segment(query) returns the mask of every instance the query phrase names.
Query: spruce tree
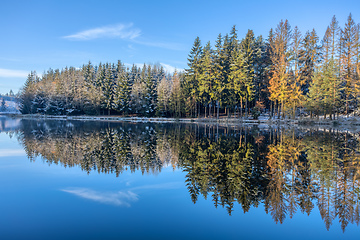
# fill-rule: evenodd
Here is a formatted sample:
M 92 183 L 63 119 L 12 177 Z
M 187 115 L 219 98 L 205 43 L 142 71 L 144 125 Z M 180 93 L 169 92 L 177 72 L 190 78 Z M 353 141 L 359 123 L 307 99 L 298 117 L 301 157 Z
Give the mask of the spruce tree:
M 244 89 L 245 107 L 245 111 L 247 117 L 248 112 L 248 108 L 249 102 L 253 100 L 255 95 L 254 88 L 255 88 L 254 83 L 255 78 L 254 67 L 256 55 L 256 44 L 254 34 L 252 30 L 248 30 L 248 31 L 244 39 L 241 41 L 240 46 L 242 50 L 243 54 L 244 68 L 245 74 L 244 85 Z
M 289 96 L 290 97 L 289 102 L 290 108 L 292 108 L 292 115 L 294 119 L 295 117 L 296 107 L 300 106 L 303 99 L 303 95 L 301 89 L 302 82 L 301 75 L 302 67 L 300 59 L 301 59 L 302 39 L 301 33 L 300 32 L 297 27 L 295 27 L 294 32 L 292 36 L 291 57 L 291 68 L 292 66 L 291 76 L 289 80 L 290 81 Z
M 188 67 L 185 71 L 186 73 L 185 77 L 185 81 L 183 84 L 184 92 L 184 96 L 186 99 L 186 111 L 188 115 L 197 117 L 197 108 L 199 97 L 199 77 L 201 74 L 201 66 L 202 48 L 200 39 L 197 37 L 194 42 L 193 46 L 188 57 Z
M 224 94 L 223 92 L 226 87 L 226 57 L 224 52 L 223 41 L 221 34 L 219 34 L 215 45 L 214 58 L 214 64 L 213 62 L 214 70 L 214 79 L 213 90 L 210 96 L 216 103 L 217 114 L 216 112 L 217 119 L 219 118 L 219 114 L 220 106 L 222 102 L 222 98 Z
M 116 68 L 116 80 L 113 104 L 113 109 L 125 115 L 129 113 L 130 95 L 131 86 L 130 84 L 129 75 L 124 65 L 119 61 Z
M 343 90 L 345 106 L 345 113 L 348 114 L 349 112 L 349 107 L 355 107 L 356 102 L 356 98 L 360 91 L 360 85 L 358 81 L 355 76 L 355 70 L 356 60 L 358 56 L 356 56 L 356 46 L 357 48 L 356 37 L 357 27 L 350 13 L 344 29 L 340 32 L 342 33 L 341 44 L 341 75 L 344 80 L 344 85 Z
M 285 113 L 285 106 L 286 102 L 289 98 L 288 94 L 289 90 L 288 80 L 289 76 L 288 68 L 289 64 L 289 48 L 291 37 L 291 30 L 290 25 L 287 20 L 279 23 L 275 31 L 272 39 L 270 44 L 271 50 L 270 55 L 272 66 L 271 73 L 271 77 L 269 83 L 270 100 L 278 102 L 278 117 L 280 117 L 280 111 L 284 117 Z
M 211 95 L 213 82 L 213 62 L 212 51 L 211 46 L 209 41 L 204 48 L 201 60 L 201 73 L 199 77 L 199 96 L 201 100 L 205 107 L 205 117 L 207 117 L 206 110 L 208 106 L 208 114 L 210 114 L 210 105 L 212 101 Z
M 238 106 L 240 110 L 240 115 L 242 118 L 242 114 L 243 104 L 245 100 L 246 92 L 246 80 L 247 76 L 246 67 L 246 63 L 244 55 L 245 55 L 242 48 L 238 48 L 234 55 L 232 59 L 231 66 L 231 71 L 229 77 L 229 85 L 227 86 L 234 95 L 236 102 L 240 102 L 240 106 Z
M 104 108 L 108 111 L 108 115 L 110 115 L 111 109 L 112 109 L 114 93 L 114 75 L 113 68 L 111 64 L 106 64 L 105 67 L 105 76 L 102 81 L 101 84 L 102 91 L 103 97 L 103 104 Z
M 301 79 L 302 77 L 302 90 L 304 94 L 307 94 L 309 86 L 313 77 L 317 63 L 318 63 L 320 54 L 320 49 L 318 43 L 318 37 L 315 30 L 314 29 L 310 32 L 308 31 L 305 36 L 303 40 L 303 49 L 301 55 L 300 64 L 302 64 Z

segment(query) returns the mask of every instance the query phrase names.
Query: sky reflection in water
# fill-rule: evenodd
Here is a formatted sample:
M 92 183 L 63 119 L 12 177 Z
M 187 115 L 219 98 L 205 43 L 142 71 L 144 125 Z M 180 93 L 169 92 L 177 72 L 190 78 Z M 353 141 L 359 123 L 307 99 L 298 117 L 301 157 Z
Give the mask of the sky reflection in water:
M 93 122 L 38 121 L 24 120 L 15 123 L 3 118 L 1 126 L 12 126 L 1 129 L 0 138 L 0 213 L 0 239 L 76 239 L 80 238 L 93 239 L 240 239 L 301 239 L 305 238 L 332 239 L 353 239 L 359 236 L 359 139 L 357 134 L 326 131 L 284 129 L 232 128 L 190 125 L 163 125 Z

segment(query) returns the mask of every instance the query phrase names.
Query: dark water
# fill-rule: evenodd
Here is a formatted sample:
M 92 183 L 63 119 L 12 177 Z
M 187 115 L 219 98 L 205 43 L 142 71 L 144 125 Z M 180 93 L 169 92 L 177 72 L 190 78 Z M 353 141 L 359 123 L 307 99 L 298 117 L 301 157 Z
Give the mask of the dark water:
M 64 121 L 14 120 L 0 117 L 0 239 L 358 239 L 360 235 L 360 149 L 359 134 L 332 130 L 305 130 L 276 128 L 240 127 L 232 128 L 198 125 L 90 122 Z

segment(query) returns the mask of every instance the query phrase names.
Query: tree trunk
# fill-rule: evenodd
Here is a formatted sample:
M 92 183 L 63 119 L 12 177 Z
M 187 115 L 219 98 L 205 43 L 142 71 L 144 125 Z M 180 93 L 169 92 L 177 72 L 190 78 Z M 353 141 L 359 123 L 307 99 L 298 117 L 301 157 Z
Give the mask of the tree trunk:
M 277 118 L 280 119 L 280 105 L 281 104 L 277 103 Z
M 241 97 L 240 105 L 241 103 L 240 108 L 240 116 L 242 119 L 243 115 L 242 111 L 243 107 L 243 101 Z
M 248 117 L 248 101 L 246 98 L 245 107 L 245 115 L 247 119 Z
M 295 121 L 296 109 L 295 102 L 293 102 L 293 118 Z

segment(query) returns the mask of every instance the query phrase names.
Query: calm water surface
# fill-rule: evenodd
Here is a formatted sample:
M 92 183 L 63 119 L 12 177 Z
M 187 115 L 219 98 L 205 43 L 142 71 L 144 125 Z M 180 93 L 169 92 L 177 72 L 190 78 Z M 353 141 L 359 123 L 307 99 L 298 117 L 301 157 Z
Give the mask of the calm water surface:
M 198 125 L 92 122 L 70 121 L 47 121 L 10 119 L 1 117 L 0 125 L 0 239 L 358 239 L 360 235 L 360 149 L 359 134 L 348 132 L 274 128 L 240 127 L 232 128 Z

